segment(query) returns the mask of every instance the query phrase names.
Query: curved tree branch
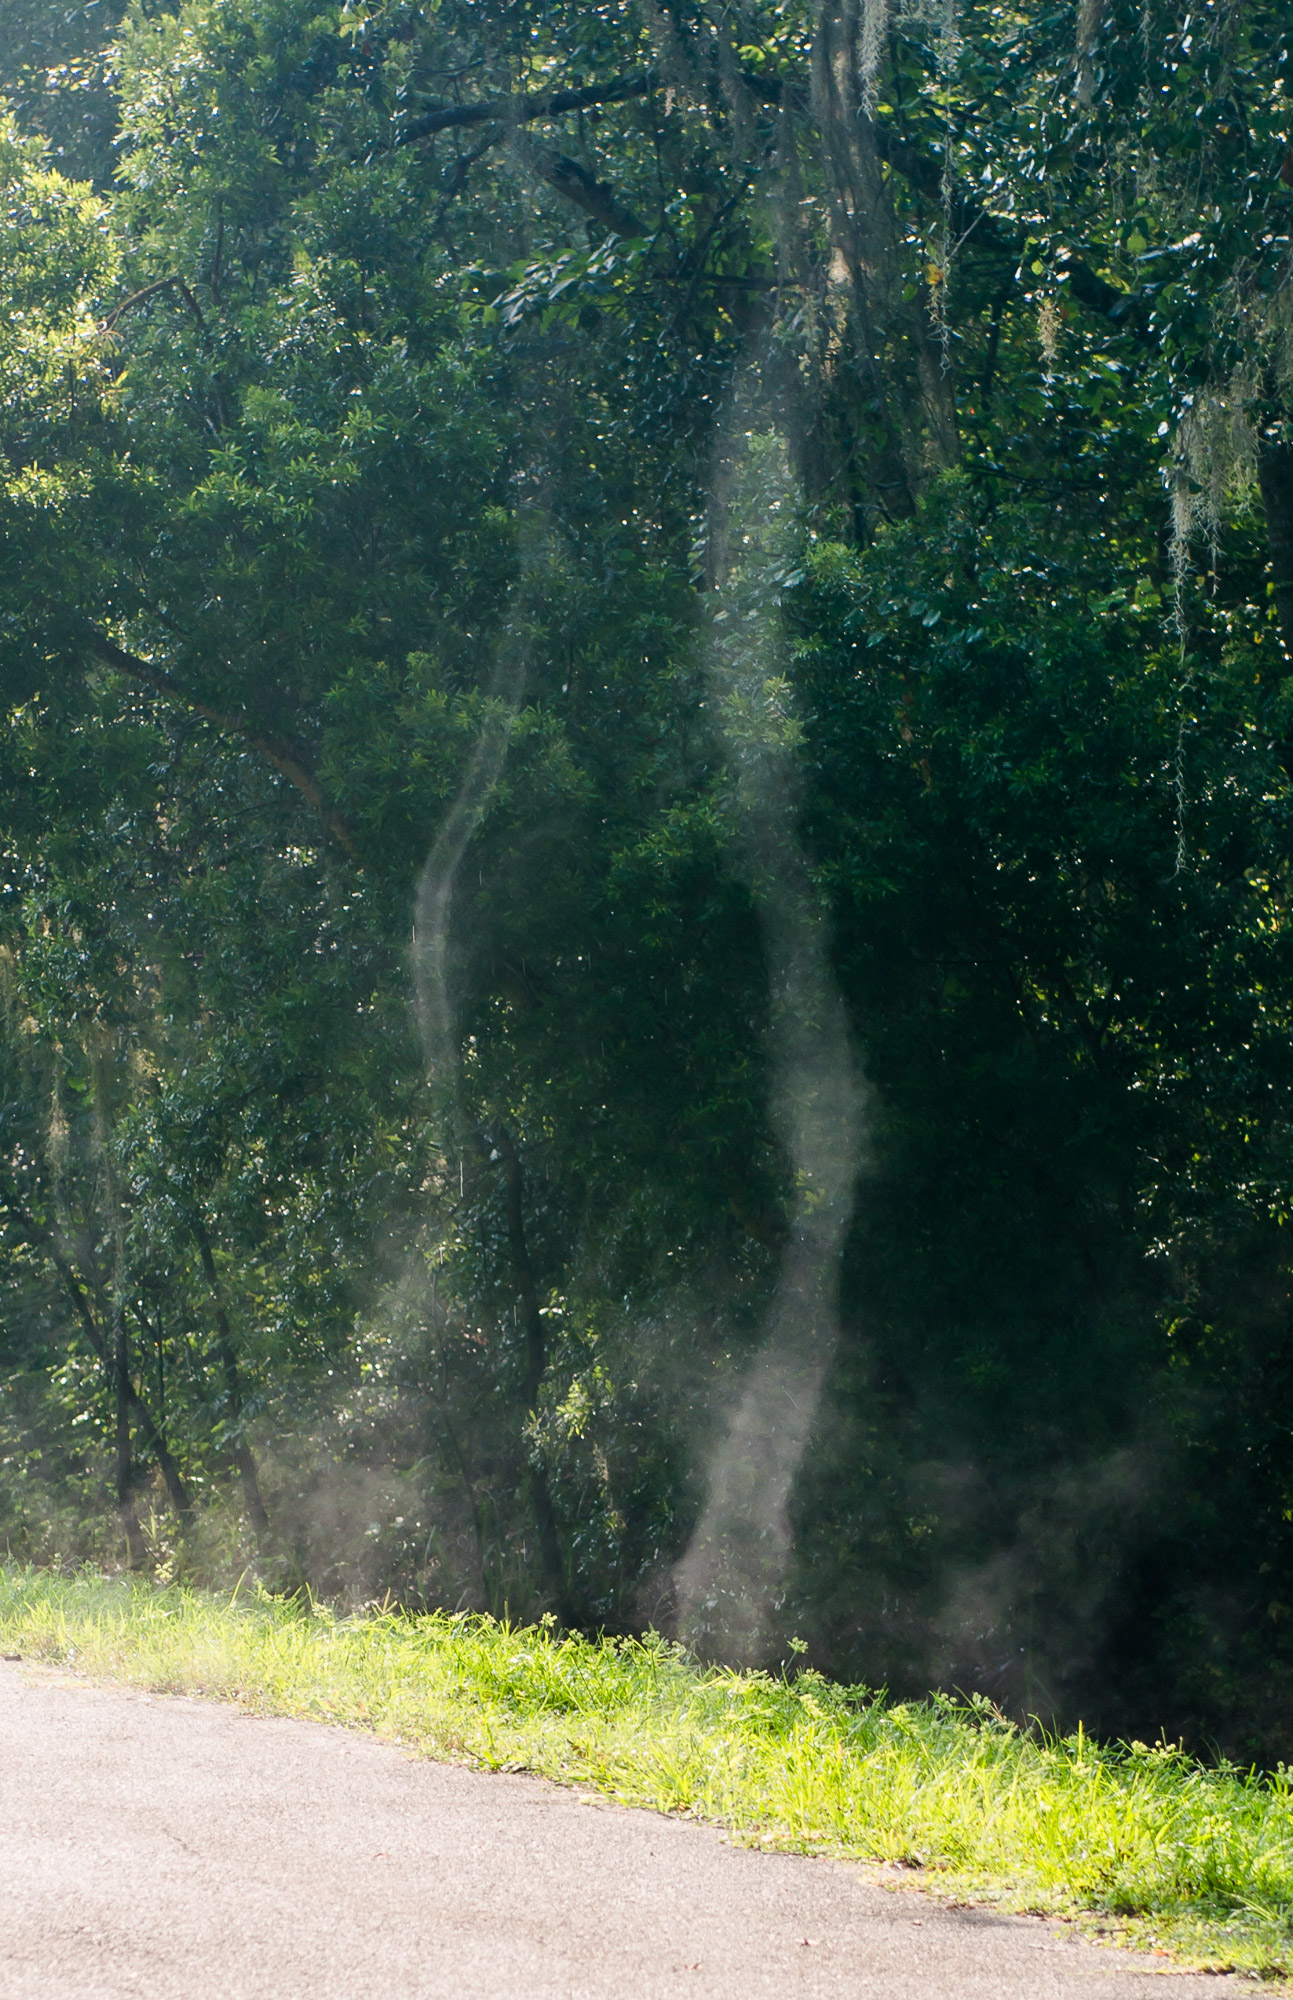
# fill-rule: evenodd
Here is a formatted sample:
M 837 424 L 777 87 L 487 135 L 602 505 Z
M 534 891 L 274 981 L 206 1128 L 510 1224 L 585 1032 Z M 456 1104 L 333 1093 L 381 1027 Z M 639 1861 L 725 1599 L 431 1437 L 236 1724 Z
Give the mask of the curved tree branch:
M 428 111 L 408 121 L 398 133 L 396 144 L 403 145 L 417 142 L 445 130 L 495 121 L 511 129 L 537 120 L 554 118 L 569 112 L 607 103 L 621 102 L 649 94 L 658 79 L 651 70 L 578 89 L 483 99 L 468 104 L 445 106 Z
M 348 855 L 355 859 L 357 852 L 353 836 L 343 816 L 329 804 L 308 759 L 304 746 L 287 738 L 257 729 L 244 715 L 210 705 L 181 687 L 165 670 L 125 650 L 95 628 L 85 628 L 82 637 L 87 649 L 100 661 L 170 699 L 180 703 L 229 734 L 236 735 L 266 758 L 307 800 Z
M 199 305 L 188 285 L 175 273 L 143 286 L 123 300 L 101 323 L 104 331 L 113 331 L 123 315 L 160 292 L 170 289 L 175 290 L 195 319 L 203 336 L 207 337 L 207 326 Z
M 643 237 L 649 233 L 647 226 L 630 208 L 620 202 L 609 182 L 597 180 L 591 172 L 571 157 L 527 139 L 521 139 L 517 145 L 518 154 L 535 173 L 613 235 L 623 238 Z

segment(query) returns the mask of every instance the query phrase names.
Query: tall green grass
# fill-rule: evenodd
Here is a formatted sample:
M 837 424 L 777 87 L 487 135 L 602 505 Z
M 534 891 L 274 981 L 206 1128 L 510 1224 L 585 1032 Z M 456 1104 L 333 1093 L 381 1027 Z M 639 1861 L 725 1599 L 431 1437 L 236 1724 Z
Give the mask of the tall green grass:
M 1168 1745 L 1098 1746 L 1082 1735 L 1050 1740 L 1004 1723 L 989 1706 L 941 1700 L 900 1704 L 805 1673 L 792 1680 L 699 1666 L 665 1641 L 597 1642 L 472 1617 L 379 1615 L 341 1618 L 321 1606 L 235 1595 L 234 1601 L 180 1587 L 0 1569 L 0 1649 L 160 1691 L 216 1696 L 264 1711 L 364 1727 L 433 1755 L 574 1781 L 623 1802 L 706 1819 L 764 1844 L 919 1866 L 940 1893 L 986 1897 L 1002 1906 L 1048 1911 L 1213 1968 L 1234 1967 L 1281 1979 L 1293 1964 L 1293 1772 L 1259 1777 L 1230 1767 L 1204 1768 Z

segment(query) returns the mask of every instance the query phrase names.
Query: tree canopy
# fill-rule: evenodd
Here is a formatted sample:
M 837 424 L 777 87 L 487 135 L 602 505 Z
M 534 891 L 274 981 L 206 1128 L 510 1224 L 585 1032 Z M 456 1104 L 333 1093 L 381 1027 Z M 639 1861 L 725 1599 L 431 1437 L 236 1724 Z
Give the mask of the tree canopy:
M 66 8 L 4 0 L 0 60 L 0 681 L 7 724 L 0 801 L 0 1529 L 15 1554 L 261 1574 L 284 1586 L 525 1613 L 616 1631 L 659 1624 L 722 1650 L 724 1573 L 694 1566 L 718 1505 L 759 1515 L 762 1615 L 727 1640 L 894 1687 L 977 1686 L 1007 1707 L 1285 1752 L 1293 1675 L 1290 847 L 1293 758 L 1293 31 L 1282 6 L 1062 0 L 1026 9 L 956 0 L 373 0 L 107 0 Z

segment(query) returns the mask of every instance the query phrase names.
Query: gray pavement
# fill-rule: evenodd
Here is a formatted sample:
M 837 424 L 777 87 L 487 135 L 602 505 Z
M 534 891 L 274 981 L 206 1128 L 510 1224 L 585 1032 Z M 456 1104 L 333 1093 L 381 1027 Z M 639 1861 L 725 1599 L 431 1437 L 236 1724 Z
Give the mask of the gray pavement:
M 41 1667 L 0 1665 L 0 2000 L 492 2000 L 686 1995 L 715 2000 L 834 2000 L 1201 2000 L 1253 1990 L 1235 1979 L 1171 1974 L 1155 1959 L 1101 1950 L 1037 1920 L 950 1909 L 907 1891 L 888 1891 L 842 1863 L 740 1850 L 711 1828 L 590 1802 L 542 1780 L 437 1765 L 352 1732 L 302 1722 L 247 1717 L 231 1706 L 95 1686 Z

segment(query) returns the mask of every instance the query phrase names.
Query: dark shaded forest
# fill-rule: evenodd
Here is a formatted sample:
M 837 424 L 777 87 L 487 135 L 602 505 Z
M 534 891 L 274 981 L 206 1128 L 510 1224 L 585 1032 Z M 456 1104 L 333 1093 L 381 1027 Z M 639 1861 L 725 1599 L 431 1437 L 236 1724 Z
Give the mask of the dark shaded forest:
M 0 691 L 0 1545 L 12 1559 L 110 1566 L 560 1622 L 589 1631 L 663 1630 L 723 1658 L 810 1663 L 871 1687 L 981 1691 L 1008 1712 L 1286 1759 L 1293 1741 L 1293 883 L 1293 28 L 1276 0 L 1066 0 L 1023 7 L 944 0 L 346 0 L 0 0 Z

